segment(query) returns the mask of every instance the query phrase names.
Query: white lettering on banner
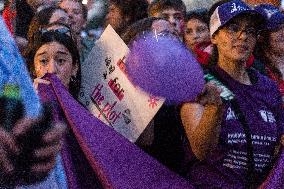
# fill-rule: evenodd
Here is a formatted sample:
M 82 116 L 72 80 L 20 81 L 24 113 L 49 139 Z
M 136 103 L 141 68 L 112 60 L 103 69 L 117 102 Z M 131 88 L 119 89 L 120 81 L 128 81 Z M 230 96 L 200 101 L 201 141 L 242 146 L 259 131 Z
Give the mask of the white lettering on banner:
M 223 166 L 228 167 L 234 169 L 241 169 L 246 170 L 247 168 L 247 153 L 243 151 L 231 150 L 227 155 L 223 162 Z M 254 158 L 256 169 L 256 170 L 261 172 L 271 161 L 271 156 L 267 154 L 254 154 Z
M 276 137 L 273 137 L 265 135 L 251 135 L 252 143 L 252 144 L 259 145 L 263 145 L 267 146 L 271 145 L 271 142 L 276 142 Z M 246 137 L 244 133 L 228 133 L 227 138 L 227 143 L 230 144 L 242 144 L 246 143 Z
M 238 12 L 236 11 L 250 10 L 248 8 L 240 5 L 235 4 L 237 3 L 232 3 L 231 7 L 232 9 L 231 8 L 231 13 Z

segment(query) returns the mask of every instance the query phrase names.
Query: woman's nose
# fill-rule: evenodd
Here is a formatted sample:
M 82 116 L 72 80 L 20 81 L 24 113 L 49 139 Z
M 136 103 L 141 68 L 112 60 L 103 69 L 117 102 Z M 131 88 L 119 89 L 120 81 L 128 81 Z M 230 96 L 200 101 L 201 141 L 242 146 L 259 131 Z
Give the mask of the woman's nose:
M 50 60 L 49 64 L 47 65 L 49 65 L 48 68 L 48 73 L 56 73 L 57 72 L 57 68 L 56 63 L 54 60 Z

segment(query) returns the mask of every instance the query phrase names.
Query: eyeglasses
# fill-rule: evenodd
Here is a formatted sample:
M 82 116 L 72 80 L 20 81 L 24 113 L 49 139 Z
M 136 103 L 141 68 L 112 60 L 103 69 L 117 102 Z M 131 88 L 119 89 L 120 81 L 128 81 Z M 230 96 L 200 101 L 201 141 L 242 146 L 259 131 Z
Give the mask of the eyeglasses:
M 72 34 L 70 29 L 66 27 L 55 28 L 49 27 L 51 28 L 44 28 L 39 30 L 42 35 L 48 32 L 53 32 L 63 34 L 69 35 L 67 36 L 72 37 Z
M 229 33 L 233 34 L 235 34 L 233 35 L 238 34 L 238 38 L 244 31 L 247 35 L 252 36 L 257 36 L 258 32 L 258 31 L 255 27 L 251 27 L 243 29 L 240 25 L 236 24 L 231 24 L 225 27 Z
M 39 29 L 38 31 L 34 33 L 33 37 L 33 41 L 37 40 L 37 39 L 47 35 L 54 34 L 59 34 L 71 38 L 75 43 L 76 41 L 74 40 L 71 30 L 66 26 L 64 25 L 60 26 L 62 25 L 57 26 L 59 25 L 55 25 L 51 26 L 44 28 Z

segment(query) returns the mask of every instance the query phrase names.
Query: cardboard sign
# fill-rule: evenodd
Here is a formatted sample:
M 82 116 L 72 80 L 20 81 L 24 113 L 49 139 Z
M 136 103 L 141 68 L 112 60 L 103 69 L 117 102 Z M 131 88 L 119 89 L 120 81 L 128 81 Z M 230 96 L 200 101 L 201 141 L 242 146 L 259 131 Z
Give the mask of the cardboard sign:
M 125 58 L 129 50 L 127 46 L 110 25 L 105 30 L 100 38 L 96 43 L 85 62 L 82 65 L 82 84 L 80 92 L 79 100 L 89 109 L 91 113 L 121 134 L 132 142 L 135 142 L 162 105 L 165 99 L 154 97 L 144 92 L 132 85 L 125 73 Z

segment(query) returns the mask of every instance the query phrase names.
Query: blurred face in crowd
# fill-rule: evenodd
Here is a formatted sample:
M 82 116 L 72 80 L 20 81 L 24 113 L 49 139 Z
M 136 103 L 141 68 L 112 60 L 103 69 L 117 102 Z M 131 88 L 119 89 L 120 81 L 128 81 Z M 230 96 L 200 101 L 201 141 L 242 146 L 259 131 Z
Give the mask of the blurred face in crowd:
M 229 23 L 214 34 L 211 40 L 213 44 L 217 46 L 219 57 L 228 60 L 238 62 L 243 62 L 247 60 L 253 51 L 256 43 L 257 30 L 252 18 L 246 16 L 242 16 L 236 18 L 229 22 Z
M 34 59 L 35 73 L 36 77 L 41 77 L 45 75 L 47 73 L 52 73 L 57 75 L 57 76 L 61 81 L 65 87 L 69 88 L 69 85 L 71 77 L 76 75 L 78 68 L 77 66 L 73 64 L 72 56 L 71 55 L 67 48 L 63 45 L 57 42 L 53 42 L 42 45 L 39 49 L 38 49 L 35 55 Z
M 184 36 L 184 41 L 188 48 L 193 49 L 197 45 L 206 42 L 210 42 L 210 36 L 209 29 L 207 25 L 207 24 L 196 18 L 193 18 L 187 21 L 186 26 Z
M 167 20 L 174 28 L 177 33 L 181 36 L 183 35 L 184 21 L 184 17 L 182 11 L 176 10 L 172 8 L 167 8 L 169 9 L 165 9 L 159 12 L 156 12 L 151 16 L 163 18 Z
M 118 6 L 112 3 L 111 3 L 108 9 L 108 12 L 105 19 L 105 28 L 109 23 L 113 28 L 113 29 L 117 31 L 121 29 L 122 25 L 124 25 L 123 22 L 127 22 L 123 16 L 122 12 L 121 11 Z
M 155 20 L 152 24 L 152 30 L 155 34 L 160 35 L 158 34 L 168 33 L 172 34 L 177 37 L 178 37 L 178 33 L 176 32 L 174 28 L 168 21 L 162 19 L 160 20 Z
M 49 21 L 49 23 L 60 23 L 68 25 L 70 24 L 69 20 L 69 16 L 68 15 L 65 11 L 61 9 L 57 9 L 52 15 Z
M 277 55 L 283 55 L 284 53 L 284 24 L 281 24 L 279 28 L 277 30 L 270 32 L 269 39 L 270 37 L 269 44 L 269 50 L 273 53 Z
M 41 6 L 44 5 L 50 5 L 55 4 L 60 0 L 27 0 L 26 2 L 34 9 L 36 9 Z
M 83 29 L 85 27 L 86 21 L 84 18 L 82 5 L 77 1 L 75 0 L 62 0 L 59 5 L 60 7 L 61 8 L 66 11 L 69 16 L 71 27 L 73 31 L 77 34 L 79 34 Z

